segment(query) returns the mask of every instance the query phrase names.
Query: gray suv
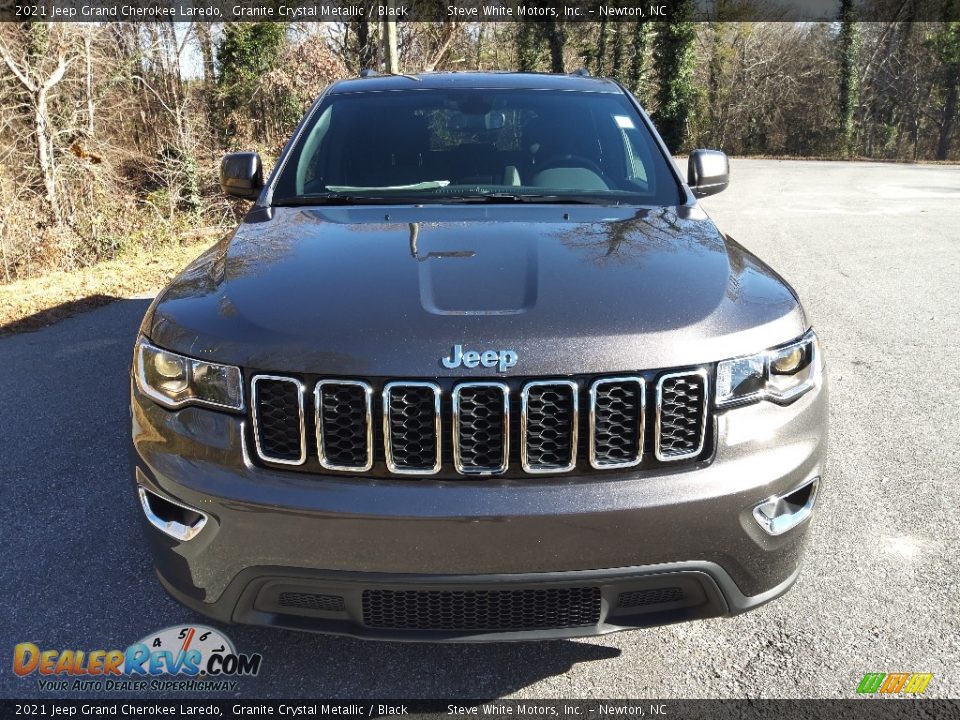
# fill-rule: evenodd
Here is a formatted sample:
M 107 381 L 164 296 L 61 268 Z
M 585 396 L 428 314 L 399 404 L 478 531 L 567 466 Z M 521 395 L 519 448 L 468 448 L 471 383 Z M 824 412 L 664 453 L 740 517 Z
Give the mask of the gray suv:
M 217 620 L 392 640 L 468 641 L 573 637 L 743 612 L 781 595 L 793 584 L 823 475 L 827 434 L 827 393 L 821 349 L 793 289 L 769 267 L 716 228 L 696 200 L 728 186 L 728 159 L 720 152 L 695 150 L 684 181 L 642 107 L 615 81 L 578 76 L 438 72 L 416 76 L 369 76 L 335 83 L 312 105 L 265 182 L 259 156 L 230 154 L 220 168 L 225 192 L 255 201 L 238 230 L 199 257 L 156 298 L 143 321 L 131 371 L 133 475 L 160 581 L 174 599 Z

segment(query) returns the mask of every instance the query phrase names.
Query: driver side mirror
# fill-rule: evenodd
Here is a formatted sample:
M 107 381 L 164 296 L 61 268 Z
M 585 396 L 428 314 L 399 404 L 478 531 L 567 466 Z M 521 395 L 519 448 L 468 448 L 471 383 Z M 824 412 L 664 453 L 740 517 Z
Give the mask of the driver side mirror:
M 714 150 L 698 149 L 691 152 L 688 161 L 688 184 L 695 197 L 700 198 L 716 194 L 726 189 L 729 183 L 729 160 L 725 153 Z
M 237 152 L 225 156 L 221 162 L 220 173 L 220 182 L 221 188 L 225 194 L 242 199 L 255 200 L 258 196 L 263 187 L 263 169 L 261 160 L 257 152 Z

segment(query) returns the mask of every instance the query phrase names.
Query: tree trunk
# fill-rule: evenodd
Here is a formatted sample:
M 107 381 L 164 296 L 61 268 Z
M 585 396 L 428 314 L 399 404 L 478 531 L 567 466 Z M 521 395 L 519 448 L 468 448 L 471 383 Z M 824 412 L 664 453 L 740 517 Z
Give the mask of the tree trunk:
M 955 76 L 952 83 L 947 89 L 946 98 L 941 121 L 936 153 L 936 160 L 947 160 L 949 154 L 954 122 L 957 115 L 958 105 L 958 90 L 960 90 L 960 82 Z
M 44 184 L 46 198 L 56 223 L 60 224 L 62 217 L 56 187 L 54 161 L 54 154 L 47 121 L 48 113 L 47 93 L 49 88 L 43 83 L 35 94 L 35 128 L 38 164 Z
M 722 39 L 725 26 L 723 22 L 712 23 L 712 37 L 709 63 L 708 96 L 708 112 L 710 117 L 711 135 L 711 146 L 719 149 L 723 147 L 720 114 L 720 98 L 722 83 L 723 66 L 722 49 Z
M 93 93 L 93 77 L 91 51 L 91 34 L 92 28 L 83 28 L 86 30 L 83 39 L 85 58 L 85 88 L 87 107 L 87 135 L 92 138 L 95 132 L 95 107 Z
M 618 81 L 622 82 L 625 78 L 625 74 L 623 64 L 624 44 L 623 30 L 625 23 L 615 23 L 612 30 L 613 34 L 612 43 L 611 75 Z M 614 6 L 619 8 L 619 2 L 615 2 Z
M 517 67 L 520 72 L 532 72 L 536 69 L 538 50 L 538 37 L 533 22 L 528 20 L 521 20 L 517 25 L 517 31 L 515 43 L 517 54 Z
M 483 69 L 483 56 L 486 26 L 484 24 L 480 24 L 477 33 L 475 60 L 475 67 L 478 71 Z
M 605 73 L 605 66 L 607 47 L 607 42 L 608 26 L 606 16 L 600 22 L 595 61 L 595 74 L 602 77 Z
M 210 23 L 204 22 L 196 22 L 195 26 L 202 59 L 204 85 L 208 92 L 212 89 L 215 83 L 215 77 L 214 54 Z
M 648 33 L 647 24 L 643 21 L 637 21 L 634 26 L 632 46 L 632 53 L 627 80 L 628 87 L 642 103 L 645 99 L 641 90 L 642 79 L 646 60 Z
M 556 20 L 548 20 L 545 25 L 545 33 L 551 56 L 551 71 L 555 73 L 565 73 L 564 62 L 565 30 L 560 26 Z
M 395 74 L 399 72 L 399 68 L 397 54 L 397 25 L 396 21 L 389 18 L 383 21 L 383 50 L 385 69 L 388 73 Z M 394 6 L 394 0 L 387 0 L 387 7 L 392 10 Z
M 853 153 L 854 115 L 857 104 L 857 25 L 855 21 L 856 10 L 854 0 L 841 0 L 839 42 L 839 87 L 838 110 L 839 130 L 841 141 L 841 152 L 848 157 Z
M 658 23 L 653 56 L 658 82 L 656 118 L 657 124 L 664 141 L 673 154 L 681 151 L 686 140 L 688 119 L 695 99 L 694 77 L 696 29 L 692 21 L 693 0 L 679 0 L 669 20 Z
M 364 20 L 357 23 L 357 55 L 359 70 L 368 69 L 373 69 L 376 64 L 376 48 L 373 35 L 371 31 L 371 24 Z

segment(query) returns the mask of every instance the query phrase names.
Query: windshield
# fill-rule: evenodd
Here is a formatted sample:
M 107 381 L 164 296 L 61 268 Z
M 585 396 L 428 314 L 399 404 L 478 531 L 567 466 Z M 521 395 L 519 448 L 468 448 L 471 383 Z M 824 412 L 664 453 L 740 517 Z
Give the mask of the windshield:
M 415 201 L 422 202 L 580 202 L 639 205 L 676 205 L 680 200 L 680 188 L 642 118 L 627 98 L 620 94 L 539 90 L 415 89 L 331 95 L 316 109 L 277 179 L 273 204 Z

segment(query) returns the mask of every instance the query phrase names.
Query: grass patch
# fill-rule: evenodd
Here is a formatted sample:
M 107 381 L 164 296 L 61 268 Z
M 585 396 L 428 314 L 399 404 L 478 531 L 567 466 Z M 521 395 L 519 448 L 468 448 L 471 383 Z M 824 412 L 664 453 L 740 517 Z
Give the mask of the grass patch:
M 204 250 L 218 240 L 224 231 L 219 228 L 212 228 L 184 239 L 178 244 L 165 245 L 151 251 L 133 250 L 118 259 L 102 262 L 80 270 L 53 272 L 39 277 L 20 280 L 0 286 L 0 336 L 40 329 L 69 316 L 107 304 L 118 299 L 160 290 L 166 283 Z

